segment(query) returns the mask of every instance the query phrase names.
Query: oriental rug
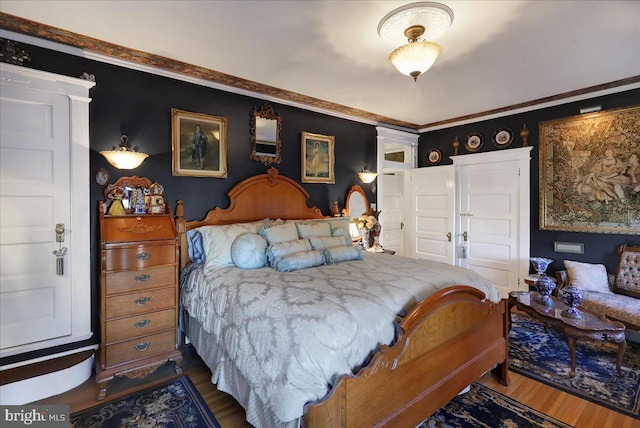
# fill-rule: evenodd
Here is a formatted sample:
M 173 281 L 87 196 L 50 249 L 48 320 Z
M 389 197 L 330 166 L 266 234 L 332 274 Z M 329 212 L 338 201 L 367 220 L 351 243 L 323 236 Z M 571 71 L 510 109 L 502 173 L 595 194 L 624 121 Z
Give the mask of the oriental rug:
M 512 314 L 513 323 L 509 338 L 509 367 L 512 371 L 640 420 L 640 345 L 627 341 L 627 348 L 622 361 L 622 376 L 615 368 L 617 345 L 581 340 L 576 341 L 576 371 L 574 379 L 569 377 L 570 357 L 567 341 L 563 333 L 550 328 L 546 330 L 543 325 L 524 315 Z
M 186 428 L 220 428 L 219 424 L 214 417 L 188 376 L 183 376 L 169 383 L 152 387 L 136 393 L 72 414 L 70 418 L 73 428 L 105 428 L 120 427 L 124 428 L 155 427 L 171 428 L 175 427 Z
M 465 428 L 470 427 L 513 428 L 528 428 L 535 427 L 554 428 L 558 427 L 565 428 L 571 426 L 524 405 L 498 392 L 478 383 L 473 383 L 469 392 L 457 396 L 428 419 L 417 428 Z

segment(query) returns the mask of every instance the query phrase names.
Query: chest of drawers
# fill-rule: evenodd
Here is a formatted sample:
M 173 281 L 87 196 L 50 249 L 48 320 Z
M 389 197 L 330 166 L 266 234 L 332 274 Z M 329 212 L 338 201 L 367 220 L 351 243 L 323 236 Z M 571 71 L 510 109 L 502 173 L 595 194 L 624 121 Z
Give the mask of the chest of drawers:
M 170 360 L 174 362 L 176 372 L 180 373 L 181 352 L 178 348 L 178 264 L 179 250 L 176 230 L 172 214 L 108 216 L 104 214 L 100 203 L 101 274 L 100 281 L 100 317 L 101 337 L 100 348 L 96 362 L 96 381 L 98 385 L 98 399 L 105 398 L 108 381 L 116 376 L 137 377 L 145 376 Z

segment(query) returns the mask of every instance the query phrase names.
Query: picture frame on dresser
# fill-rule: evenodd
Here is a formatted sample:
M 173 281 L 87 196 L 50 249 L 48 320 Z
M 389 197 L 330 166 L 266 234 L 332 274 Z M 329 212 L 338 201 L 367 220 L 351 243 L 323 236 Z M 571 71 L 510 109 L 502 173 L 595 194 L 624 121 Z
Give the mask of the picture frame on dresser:
M 172 134 L 172 176 L 186 176 L 227 178 L 227 117 L 185 111 L 173 108 L 171 112 Z

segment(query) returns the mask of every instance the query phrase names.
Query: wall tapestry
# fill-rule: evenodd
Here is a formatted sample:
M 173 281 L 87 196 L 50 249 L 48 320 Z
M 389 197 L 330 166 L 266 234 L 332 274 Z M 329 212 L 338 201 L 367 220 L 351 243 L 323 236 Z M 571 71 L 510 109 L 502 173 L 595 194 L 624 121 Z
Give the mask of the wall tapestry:
M 193 176 L 227 178 L 227 161 L 226 148 L 227 118 L 199 113 L 192 113 L 172 108 L 172 176 Z
M 600 233 L 640 234 L 640 106 L 625 108 L 570 117 L 540 123 L 540 229 Z

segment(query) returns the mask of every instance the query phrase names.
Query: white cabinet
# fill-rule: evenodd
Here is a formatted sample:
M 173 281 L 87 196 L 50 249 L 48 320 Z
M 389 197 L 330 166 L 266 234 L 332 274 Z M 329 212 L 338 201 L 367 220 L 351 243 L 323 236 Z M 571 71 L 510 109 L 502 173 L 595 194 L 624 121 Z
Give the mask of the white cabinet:
M 509 291 L 520 289 L 520 281 L 528 272 L 529 261 L 530 185 L 529 173 L 530 147 L 451 157 L 455 165 L 416 169 L 413 173 L 412 199 L 415 215 L 413 220 L 414 240 L 411 256 L 454 264 L 471 269 L 491 280 L 498 288 L 502 297 L 506 297 Z

